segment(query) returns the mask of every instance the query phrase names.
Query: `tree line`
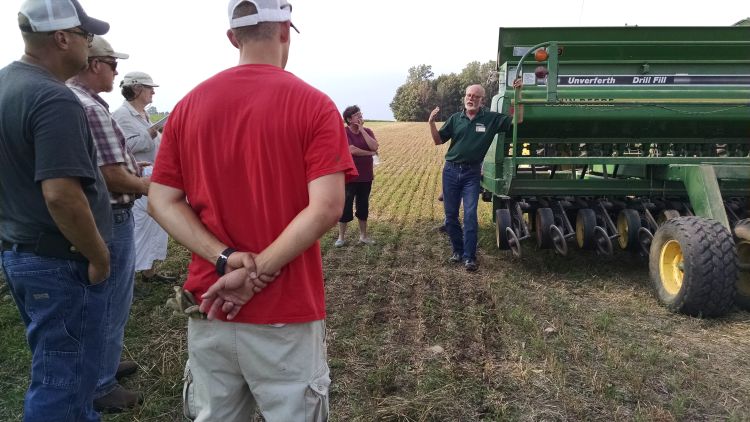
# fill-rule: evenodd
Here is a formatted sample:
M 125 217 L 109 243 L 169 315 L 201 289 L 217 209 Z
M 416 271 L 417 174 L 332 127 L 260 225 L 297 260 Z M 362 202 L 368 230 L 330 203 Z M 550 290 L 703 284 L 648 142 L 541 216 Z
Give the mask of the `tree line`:
M 453 73 L 441 75 L 435 78 L 431 65 L 422 64 L 409 68 L 406 82 L 398 88 L 390 106 L 395 119 L 399 121 L 427 121 L 430 113 L 437 105 L 441 108 L 437 120 L 444 121 L 452 114 L 462 109 L 464 92 L 466 87 L 473 84 L 479 84 L 483 86 L 486 92 L 485 105 L 498 91 L 498 74 L 495 60 L 484 63 L 473 61 L 466 65 L 460 73 Z

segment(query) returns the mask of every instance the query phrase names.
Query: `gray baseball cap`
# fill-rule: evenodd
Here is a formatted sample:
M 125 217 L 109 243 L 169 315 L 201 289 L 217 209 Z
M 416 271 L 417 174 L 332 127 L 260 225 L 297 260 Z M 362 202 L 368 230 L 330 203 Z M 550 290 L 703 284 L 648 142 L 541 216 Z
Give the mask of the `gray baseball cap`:
M 123 53 L 115 52 L 110 43 L 100 36 L 96 35 L 94 37 L 90 47 L 89 48 L 89 57 L 111 57 L 119 59 L 128 59 L 130 55 Z
M 141 85 L 152 87 L 158 87 L 159 85 L 155 84 L 151 76 L 144 72 L 134 71 L 126 74 L 120 84 L 120 87 L 128 86 Z
M 49 32 L 77 27 L 91 34 L 100 35 L 106 34 L 109 30 L 110 26 L 108 23 L 88 16 L 85 12 L 80 4 L 77 0 L 26 0 L 21 6 L 19 13 L 25 16 L 29 20 L 29 25 L 19 28 L 25 32 Z

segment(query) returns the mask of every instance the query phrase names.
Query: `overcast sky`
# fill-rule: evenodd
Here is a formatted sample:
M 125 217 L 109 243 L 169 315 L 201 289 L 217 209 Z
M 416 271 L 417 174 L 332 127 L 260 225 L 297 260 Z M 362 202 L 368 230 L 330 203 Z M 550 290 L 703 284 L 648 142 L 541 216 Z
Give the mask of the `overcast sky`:
M 293 35 L 288 70 L 329 95 L 341 110 L 352 104 L 358 104 L 368 119 L 393 119 L 389 106 L 398 87 L 404 83 L 409 67 L 421 64 L 431 65 L 435 75 L 459 71 L 470 61 L 486 62 L 495 59 L 499 27 L 608 26 L 728 26 L 750 16 L 750 1 L 719 0 L 697 3 L 680 0 L 557 0 L 512 1 L 500 0 L 313 0 L 293 0 L 293 21 L 302 33 Z M 117 51 L 131 54 L 130 59 L 121 61 L 115 86 L 126 72 L 138 70 L 148 72 L 160 86 L 154 98 L 154 105 L 161 111 L 168 111 L 195 85 L 223 69 L 236 65 L 238 54 L 225 37 L 228 25 L 227 0 L 80 0 L 89 15 L 108 21 L 112 28 L 105 37 Z M 3 46 L 0 50 L 0 67 L 22 56 L 23 46 L 15 19 L 22 0 L 0 0 L 0 34 Z M 122 99 L 117 88 L 114 93 L 104 95 L 113 110 L 118 107 Z

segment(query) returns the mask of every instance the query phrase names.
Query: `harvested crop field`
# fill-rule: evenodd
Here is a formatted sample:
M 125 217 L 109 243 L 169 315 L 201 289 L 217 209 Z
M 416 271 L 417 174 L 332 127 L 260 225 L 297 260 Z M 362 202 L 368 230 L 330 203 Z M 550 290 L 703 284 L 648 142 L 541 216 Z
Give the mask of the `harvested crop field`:
M 381 164 L 377 167 L 371 202 L 370 226 L 376 245 L 357 245 L 355 229 L 350 227 L 347 246 L 334 248 L 334 229 L 321 240 L 327 292 L 329 361 L 332 373 L 331 408 L 333 421 L 541 421 L 632 421 L 750 420 L 750 313 L 736 310 L 724 318 L 706 320 L 672 314 L 659 306 L 653 296 L 645 259 L 621 251 L 608 258 L 574 249 L 566 259 L 549 250 L 537 251 L 531 243 L 524 244 L 524 256 L 519 259 L 496 249 L 489 204 L 480 203 L 479 273 L 470 273 L 445 261 L 451 253 L 447 238 L 435 229 L 442 223 L 442 203 L 437 201 L 444 147 L 433 146 L 426 123 L 374 123 L 370 125 L 381 143 Z M 133 412 L 104 416 L 105 421 L 181 421 L 182 368 L 185 360 L 185 320 L 162 305 L 171 293 L 171 286 L 144 283 L 137 279 L 135 303 L 126 335 L 126 356 L 139 362 L 140 372 L 123 383 L 128 387 L 141 390 L 147 400 Z M 6 297 L 0 305 L 0 420 L 20 420 L 30 358 L 23 339 L 23 328 L 12 300 Z M 172 244 L 165 267 L 184 276 L 189 256 L 182 247 Z

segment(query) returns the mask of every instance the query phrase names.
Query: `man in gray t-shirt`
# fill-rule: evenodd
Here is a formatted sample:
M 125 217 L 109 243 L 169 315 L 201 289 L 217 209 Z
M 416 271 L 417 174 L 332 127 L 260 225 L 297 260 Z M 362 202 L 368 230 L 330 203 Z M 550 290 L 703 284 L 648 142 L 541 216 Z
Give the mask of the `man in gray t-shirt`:
M 63 82 L 86 66 L 88 46 L 93 34 L 105 34 L 110 27 L 107 23 L 88 17 L 76 0 L 26 0 L 21 6 L 18 21 L 25 45 L 23 58 L 0 70 L 0 263 L 26 329 L 27 339 L 32 355 L 31 378 L 24 404 L 24 421 L 74 420 L 79 421 L 99 421 L 100 417 L 93 409 L 92 403 L 102 351 L 102 322 L 106 319 L 109 291 L 106 287 L 110 271 L 110 253 L 107 243 L 111 238 L 112 216 L 107 190 L 96 162 L 96 151 L 82 106 Z

